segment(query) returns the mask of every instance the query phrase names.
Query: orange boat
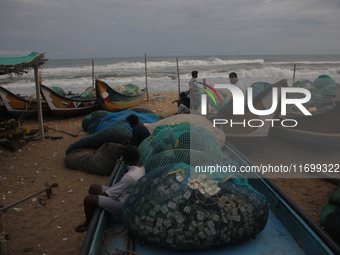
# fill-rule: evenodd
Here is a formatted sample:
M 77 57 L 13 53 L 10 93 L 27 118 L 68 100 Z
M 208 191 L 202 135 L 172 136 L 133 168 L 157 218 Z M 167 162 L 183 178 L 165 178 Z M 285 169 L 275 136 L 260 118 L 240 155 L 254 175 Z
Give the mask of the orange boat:
M 88 113 L 93 111 L 97 109 L 97 97 L 82 98 L 78 95 L 77 97 L 73 97 L 63 96 L 58 93 L 54 90 L 46 86 L 41 84 L 40 88 L 43 96 L 46 101 L 49 108 L 55 115 L 64 116 L 74 116 Z
M 104 82 L 100 80 L 96 80 L 96 91 L 100 106 L 105 110 L 113 112 L 128 109 L 140 105 L 144 100 L 145 90 L 140 90 L 138 86 L 132 84 L 124 85 L 135 91 L 139 90 L 139 93 L 127 94 L 129 93 L 121 93 L 113 89 L 108 85 Z
M 2 99 L 4 105 L 9 113 L 15 116 L 19 116 L 23 114 L 31 115 L 32 114 L 37 114 L 37 102 L 35 98 L 30 99 L 29 97 L 22 97 L 14 94 L 8 90 L 0 86 L 0 96 Z M 42 109 L 43 113 L 45 113 L 49 112 L 48 104 L 44 101 L 42 101 Z

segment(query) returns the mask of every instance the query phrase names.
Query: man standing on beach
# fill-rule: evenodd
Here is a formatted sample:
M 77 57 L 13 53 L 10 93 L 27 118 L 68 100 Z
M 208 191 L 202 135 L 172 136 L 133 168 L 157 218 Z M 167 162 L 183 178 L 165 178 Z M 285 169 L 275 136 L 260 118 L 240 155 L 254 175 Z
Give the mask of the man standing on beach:
M 244 85 L 239 81 L 236 73 L 234 72 L 233 72 L 229 74 L 229 79 L 231 84 L 236 86 L 240 88 L 242 91 L 245 97 L 246 95 L 246 90 Z
M 190 96 L 190 108 L 195 110 L 199 108 L 200 104 L 200 96 L 198 84 L 197 79 L 198 75 L 198 71 L 192 71 L 191 75 L 193 76 L 189 82 Z

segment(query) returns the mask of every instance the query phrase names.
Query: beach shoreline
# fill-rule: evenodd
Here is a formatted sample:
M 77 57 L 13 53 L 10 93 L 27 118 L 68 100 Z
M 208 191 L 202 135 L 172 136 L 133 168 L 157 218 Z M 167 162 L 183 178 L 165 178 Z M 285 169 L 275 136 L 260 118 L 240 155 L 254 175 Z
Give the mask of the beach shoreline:
M 47 199 L 43 193 L 23 202 L 1 214 L 1 222 L 4 231 L 9 237 L 7 247 L 9 254 L 78 254 L 86 233 L 75 233 L 74 228 L 84 221 L 83 204 L 83 199 L 87 194 L 87 190 L 90 184 L 95 183 L 105 184 L 109 176 L 98 176 L 79 171 L 67 169 L 64 164 L 65 151 L 70 144 L 87 135 L 82 129 L 82 121 L 85 116 L 67 118 L 53 117 L 55 116 L 44 117 L 44 127 L 51 127 L 45 135 L 52 137 L 62 137 L 62 139 L 46 139 L 42 141 L 31 141 L 15 152 L 0 148 L 0 184 L 1 206 L 5 206 L 24 197 L 34 193 L 44 188 L 46 182 L 50 184 L 58 183 L 58 187 L 52 189 L 51 199 Z M 336 186 L 326 180 L 314 179 L 277 179 L 273 181 L 294 201 L 299 205 L 316 224 L 320 225 L 318 220 L 322 207 L 327 204 L 328 193 Z M 287 142 L 270 137 L 265 143 L 260 145 L 260 149 L 252 148 L 239 148 L 243 154 L 256 164 L 272 162 L 288 162 L 293 155 L 304 161 L 315 161 L 316 155 L 330 162 L 340 159 L 339 151 L 304 151 Z M 173 115 L 176 111 L 177 104 L 171 102 L 178 98 L 178 93 L 153 93 L 149 95 L 149 101 L 144 101 L 142 106 L 152 109 L 157 114 L 166 117 Z M 38 128 L 38 123 L 36 119 L 25 120 L 24 125 L 33 129 Z M 75 137 L 54 130 L 65 131 L 79 136 Z

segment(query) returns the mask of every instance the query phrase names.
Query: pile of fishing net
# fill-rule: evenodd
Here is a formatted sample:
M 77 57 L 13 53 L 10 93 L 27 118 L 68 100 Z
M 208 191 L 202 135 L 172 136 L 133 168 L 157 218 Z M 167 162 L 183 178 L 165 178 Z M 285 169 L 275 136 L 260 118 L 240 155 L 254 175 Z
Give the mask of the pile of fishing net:
M 144 166 L 147 172 L 151 171 L 159 167 L 170 164 L 183 162 L 193 166 L 207 164 L 221 164 L 223 159 L 223 154 L 214 136 L 210 132 L 192 123 L 180 123 L 178 124 L 170 124 L 156 127 L 151 135 L 139 145 L 140 157 L 141 164 Z
M 129 124 L 126 119 L 129 115 L 134 114 L 138 116 L 141 123 L 152 123 L 158 121 L 159 117 L 155 115 L 151 114 L 138 113 L 138 112 L 130 110 L 125 110 L 118 112 L 112 113 L 105 111 L 100 111 L 94 112 L 84 118 L 82 125 L 83 129 L 91 134 L 79 139 L 79 140 L 72 144 L 67 148 L 66 153 L 68 153 L 75 149 L 86 148 L 98 149 L 100 147 L 106 142 L 117 143 L 125 143 L 131 138 L 132 134 L 132 130 Z
M 52 86 L 51 89 L 58 94 L 65 97 L 66 95 L 65 91 L 60 87 L 54 86 Z
M 83 149 L 87 148 L 94 149 L 98 149 L 105 143 L 116 143 L 125 144 L 132 137 L 131 133 L 131 129 L 127 129 L 123 127 L 117 126 L 110 126 L 98 132 L 93 134 L 90 134 L 86 136 L 81 138 L 77 141 L 69 146 L 66 150 L 66 154 L 70 154 L 73 150 L 78 149 Z
M 141 94 L 141 90 L 139 86 L 132 84 L 127 84 L 125 85 L 117 86 L 113 89 L 116 91 L 122 94 L 127 95 L 134 96 L 139 95 Z
M 89 87 L 84 91 L 86 92 L 82 92 L 80 95 L 80 99 L 87 99 L 96 98 L 96 91 L 94 87 Z
M 183 163 L 161 166 L 143 176 L 137 183 L 133 191 L 124 203 L 123 212 L 123 222 L 130 232 L 141 239 L 158 245 L 177 250 L 196 250 L 220 247 L 236 243 L 254 236 L 264 229 L 268 218 L 269 207 L 264 196 L 248 185 L 245 178 L 227 178 L 223 180 L 197 172 L 189 165 Z
M 190 123 L 197 127 L 203 128 L 204 129 L 208 132 L 213 135 L 219 146 L 219 147 L 223 147 L 223 146 L 225 142 L 225 136 L 224 132 L 220 129 L 216 127 L 214 127 L 208 119 L 201 115 L 193 114 L 176 114 L 176 115 L 162 119 L 156 122 L 152 123 L 146 123 L 145 125 L 148 129 L 151 134 L 152 134 L 156 127 L 164 125 L 169 125 L 183 123 L 183 122 Z
M 132 130 L 126 119 L 130 114 L 134 114 L 138 116 L 141 123 L 150 122 L 150 123 L 158 121 L 159 117 L 153 114 L 140 113 L 136 111 L 145 112 L 148 110 L 142 108 L 135 111 L 127 110 L 113 113 L 105 111 L 96 111 L 85 117 L 82 123 L 82 126 L 84 130 L 89 132 L 90 134 L 81 138 L 77 141 L 69 146 L 66 151 L 65 162 L 66 166 L 71 169 L 80 170 L 91 173 L 105 175 L 109 175 L 114 167 L 117 157 L 117 148 L 122 144 L 127 144 L 132 136 Z
M 332 190 L 328 196 L 328 205 L 324 206 L 320 214 L 320 222 L 321 224 L 334 240 L 339 244 L 340 244 L 340 186 L 337 186 L 336 188 Z
M 69 153 L 65 157 L 65 163 L 68 168 L 76 170 L 80 170 L 91 174 L 102 175 L 107 175 L 107 176 L 111 174 L 113 169 L 116 164 L 116 162 L 120 157 L 120 150 L 121 144 L 113 143 L 104 143 L 98 150 L 89 148 L 81 149 L 76 149 Z
M 336 98 L 337 86 L 336 81 L 328 75 L 321 75 L 312 82 L 308 80 L 300 80 L 294 83 L 291 87 L 305 88 L 311 92 L 311 99 L 303 105 L 311 112 L 318 112 L 328 110 L 334 108 L 334 99 Z M 300 110 L 294 105 L 288 105 L 287 110 L 288 114 L 291 113 L 300 113 Z M 288 96 L 291 98 L 298 98 L 305 96 L 299 93 L 293 95 L 293 93 Z
M 205 170 L 211 166 L 222 166 L 226 164 L 239 166 L 224 155 L 217 143 L 214 135 L 202 127 L 189 122 L 170 124 L 156 127 L 151 135 L 140 144 L 139 149 L 141 156 L 141 163 L 145 168 L 147 174 L 138 181 L 134 189 L 125 202 L 123 210 L 123 222 L 131 233 L 142 239 L 159 245 L 178 250 L 204 249 L 234 244 L 242 240 L 252 237 L 264 229 L 267 221 L 269 208 L 264 196 L 249 186 L 246 178 L 234 176 L 227 172 L 213 174 Z

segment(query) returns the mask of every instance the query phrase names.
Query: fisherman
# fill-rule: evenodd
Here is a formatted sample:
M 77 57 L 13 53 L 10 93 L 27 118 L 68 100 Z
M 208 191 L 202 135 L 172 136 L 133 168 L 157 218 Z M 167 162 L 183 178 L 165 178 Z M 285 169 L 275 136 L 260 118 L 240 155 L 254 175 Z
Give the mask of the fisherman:
M 128 166 L 128 171 L 123 176 L 119 182 L 110 187 L 98 184 L 94 184 L 90 185 L 89 190 L 89 195 L 86 196 L 84 200 L 84 209 L 86 221 L 75 228 L 75 231 L 81 233 L 87 231 L 96 208 L 99 207 L 107 211 L 113 215 L 117 220 L 121 220 L 123 204 L 126 199 L 133 189 L 138 179 L 145 175 L 145 168 L 141 165 L 139 161 L 140 155 L 136 146 L 130 146 L 125 147 L 122 153 L 123 160 Z
M 179 96 L 180 96 L 180 99 L 176 100 L 171 103 L 173 103 L 177 102 L 178 104 L 178 111 L 177 109 L 176 114 L 179 114 L 183 112 L 186 113 L 190 113 L 190 99 L 185 92 L 181 92 Z
M 198 71 L 192 71 L 191 75 L 193 76 L 189 82 L 190 96 L 190 109 L 197 110 L 200 106 L 200 96 L 198 84 L 197 79 L 198 75 Z
M 234 72 L 233 72 L 229 74 L 229 77 L 230 83 L 238 87 L 242 90 L 243 94 L 246 95 L 246 90 L 244 85 L 239 81 L 236 73 Z
M 137 115 L 133 114 L 132 114 L 128 116 L 126 120 L 129 122 L 130 126 L 132 129 L 132 137 L 130 141 L 130 145 L 134 145 L 138 147 L 143 140 L 149 136 L 150 136 L 150 132 L 149 131 L 143 124 L 139 122 L 139 119 Z

